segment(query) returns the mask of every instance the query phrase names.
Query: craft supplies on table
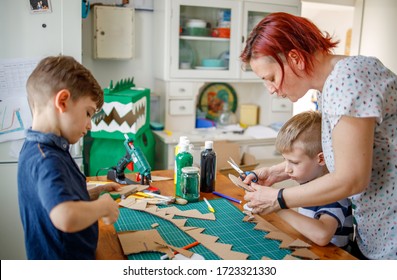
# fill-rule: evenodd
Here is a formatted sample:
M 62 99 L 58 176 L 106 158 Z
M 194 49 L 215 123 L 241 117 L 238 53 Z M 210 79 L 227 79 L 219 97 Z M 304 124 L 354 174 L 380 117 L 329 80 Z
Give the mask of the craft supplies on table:
M 255 260 L 261 259 L 264 256 L 274 259 L 282 259 L 292 251 L 286 249 L 279 249 L 280 241 L 267 239 L 265 238 L 266 232 L 254 229 L 255 223 L 244 222 L 243 219 L 245 215 L 238 209 L 228 201 L 224 199 L 209 200 L 213 208 L 218 210 L 215 212 L 216 220 L 208 220 L 191 218 L 187 218 L 186 227 L 206 228 L 202 233 L 218 237 L 217 242 L 228 244 L 232 244 L 232 250 L 245 253 L 249 255 L 248 259 Z M 152 229 L 151 225 L 155 223 L 160 224 L 156 228 L 164 240 L 169 244 L 178 247 L 182 247 L 195 241 L 193 238 L 178 228 L 170 222 L 148 213 L 125 208 L 121 208 L 118 220 L 114 225 L 116 232 L 145 230 Z M 189 203 L 186 205 L 174 205 L 182 211 L 196 209 L 202 213 L 208 213 L 208 205 L 203 201 L 193 203 Z M 144 252 L 146 253 L 133 254 L 127 255 L 128 259 L 135 260 L 159 260 L 163 254 L 156 252 Z M 216 260 L 220 258 L 201 244 L 189 249 L 193 252 L 203 256 L 207 260 Z

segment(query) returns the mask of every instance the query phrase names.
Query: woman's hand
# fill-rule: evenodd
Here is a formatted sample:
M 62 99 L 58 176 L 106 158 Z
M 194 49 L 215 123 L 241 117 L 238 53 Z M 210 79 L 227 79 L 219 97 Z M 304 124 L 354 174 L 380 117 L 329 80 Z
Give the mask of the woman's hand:
M 278 189 L 273 188 L 259 185 L 255 183 L 251 183 L 251 187 L 252 187 L 256 190 L 252 192 L 246 192 L 244 199 L 248 202 L 247 206 L 251 207 L 253 209 L 252 212 L 254 214 L 268 214 L 277 211 L 281 209 L 277 199 Z
M 265 186 L 270 186 L 278 182 L 283 181 L 289 178 L 289 176 L 284 172 L 285 168 L 285 162 L 269 167 L 264 167 L 253 171 L 258 177 L 258 182 L 256 182 L 257 184 Z M 250 174 L 246 176 L 246 178 L 242 181 L 247 184 L 251 184 L 251 183 L 255 178 L 254 174 Z

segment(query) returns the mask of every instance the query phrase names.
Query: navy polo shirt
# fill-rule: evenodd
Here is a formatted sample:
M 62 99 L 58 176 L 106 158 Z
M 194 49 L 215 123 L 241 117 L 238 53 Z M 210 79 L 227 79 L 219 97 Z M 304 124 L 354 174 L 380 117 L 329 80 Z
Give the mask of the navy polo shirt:
M 95 254 L 98 238 L 98 224 L 96 223 L 83 230 L 73 233 L 66 233 L 55 228 L 50 219 L 49 214 L 52 209 L 59 204 L 68 201 L 90 201 L 86 185 L 86 179 L 69 153 L 69 144 L 67 140 L 54 134 L 46 134 L 38 131 L 28 130 L 26 138 L 20 153 L 18 167 L 18 194 L 20 213 L 25 236 L 25 244 L 28 259 L 95 259 Z

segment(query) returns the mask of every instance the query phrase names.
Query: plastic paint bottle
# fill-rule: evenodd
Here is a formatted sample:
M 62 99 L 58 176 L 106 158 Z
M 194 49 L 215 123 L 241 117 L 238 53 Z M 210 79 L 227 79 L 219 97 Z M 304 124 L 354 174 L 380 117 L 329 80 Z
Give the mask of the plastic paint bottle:
M 206 149 L 201 152 L 201 157 L 200 164 L 201 168 L 200 177 L 201 175 L 200 182 L 200 191 L 203 192 L 209 193 L 214 191 L 215 189 L 216 173 L 216 154 L 214 150 L 213 149 L 213 141 L 205 141 L 205 148 Z
M 175 188 L 175 193 L 177 197 L 182 197 L 182 192 L 180 184 L 182 171 L 182 168 L 187 167 L 191 167 L 193 163 L 193 157 L 189 152 L 189 144 L 185 142 L 181 144 L 179 152 L 176 157 L 176 178 L 175 183 L 176 181 Z
M 178 144 L 175 146 L 174 159 L 174 185 L 176 188 L 176 180 L 177 172 L 176 157 L 178 154 L 180 150 L 181 145 L 186 142 L 189 141 L 187 137 L 188 136 L 180 136 Z

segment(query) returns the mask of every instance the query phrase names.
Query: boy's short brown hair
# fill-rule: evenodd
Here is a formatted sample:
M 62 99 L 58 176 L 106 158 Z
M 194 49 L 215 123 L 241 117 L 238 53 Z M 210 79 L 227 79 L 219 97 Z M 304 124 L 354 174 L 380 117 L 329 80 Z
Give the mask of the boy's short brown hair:
M 70 91 L 72 100 L 75 101 L 79 98 L 89 96 L 96 104 L 97 110 L 101 108 L 104 102 L 103 91 L 97 81 L 93 76 L 90 71 L 72 57 L 60 55 L 62 56 L 50 56 L 45 58 L 40 61 L 29 77 L 27 83 L 28 100 L 32 110 L 35 106 L 35 104 L 44 104 L 55 94 L 61 90 L 66 89 Z
M 319 112 L 311 111 L 307 111 L 298 114 L 289 119 L 282 127 L 279 132 L 276 139 L 275 145 L 277 150 L 281 153 L 287 152 L 291 152 L 294 147 L 294 144 L 299 144 L 299 147 L 302 148 L 309 157 L 312 158 L 322 151 L 321 132 L 321 115 Z

